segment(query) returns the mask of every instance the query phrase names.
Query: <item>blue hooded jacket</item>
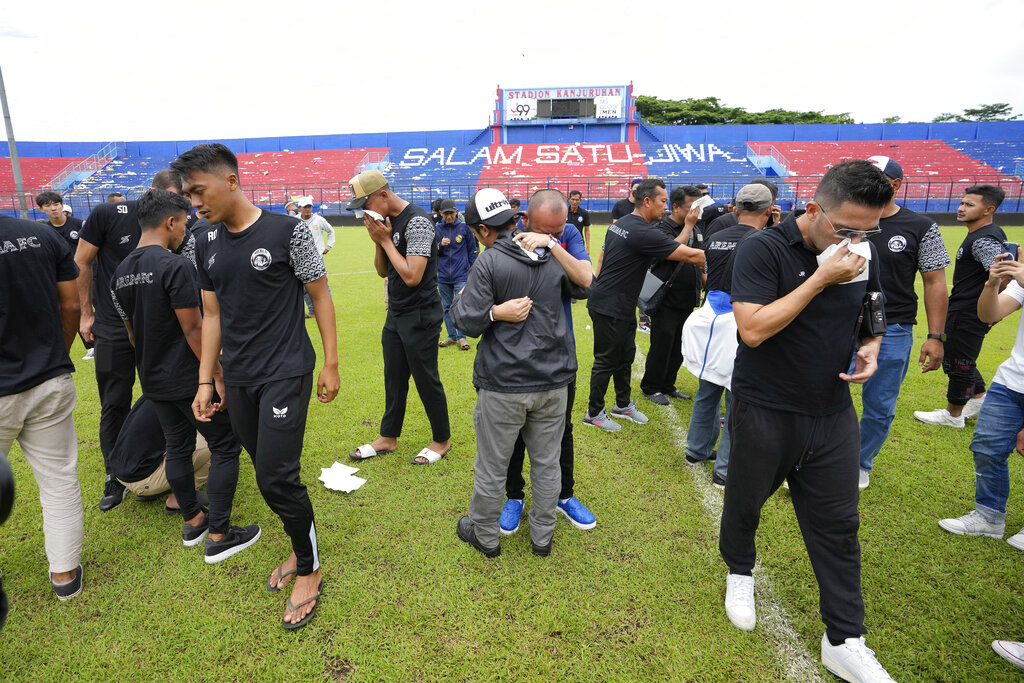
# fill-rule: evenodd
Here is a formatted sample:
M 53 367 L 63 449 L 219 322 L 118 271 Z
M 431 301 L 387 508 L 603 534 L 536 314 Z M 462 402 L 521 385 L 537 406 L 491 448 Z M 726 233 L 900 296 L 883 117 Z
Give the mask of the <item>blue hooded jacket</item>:
M 476 259 L 479 251 L 479 246 L 469 227 L 464 223 L 458 220 L 450 225 L 443 222 L 436 224 L 436 237 L 438 245 L 438 264 L 437 279 L 438 283 L 450 285 L 467 281 L 469 271 Z M 446 246 L 441 246 L 441 240 L 446 237 L 452 242 Z

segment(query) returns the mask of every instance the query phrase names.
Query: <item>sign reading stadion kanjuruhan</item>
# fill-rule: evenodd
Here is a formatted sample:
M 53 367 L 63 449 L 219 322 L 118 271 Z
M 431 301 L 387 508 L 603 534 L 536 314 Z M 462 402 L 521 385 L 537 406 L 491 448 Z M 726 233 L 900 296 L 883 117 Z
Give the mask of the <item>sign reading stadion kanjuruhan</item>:
M 502 107 L 505 120 L 512 121 L 528 121 L 538 119 L 538 102 L 557 100 L 592 100 L 594 104 L 594 116 L 579 118 L 622 119 L 627 108 L 628 86 L 605 86 L 603 87 L 567 87 L 516 89 L 506 89 L 502 91 L 503 100 Z M 545 109 L 550 112 L 555 105 L 550 106 Z

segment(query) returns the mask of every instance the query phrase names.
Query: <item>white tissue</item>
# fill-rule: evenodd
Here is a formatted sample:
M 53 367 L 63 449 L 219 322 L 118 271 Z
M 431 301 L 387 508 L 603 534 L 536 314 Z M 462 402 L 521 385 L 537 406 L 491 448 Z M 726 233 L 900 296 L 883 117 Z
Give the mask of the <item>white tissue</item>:
M 849 238 L 844 238 L 840 243 L 831 245 L 824 251 L 816 257 L 819 266 L 832 256 L 833 254 L 844 246 L 848 246 L 850 253 L 861 256 L 870 262 L 871 258 L 871 252 L 869 243 L 863 239 L 859 242 L 855 244 L 851 244 Z M 869 263 L 865 265 L 864 271 L 852 279 L 841 284 L 847 284 L 866 280 L 868 277 Z M 845 255 L 844 260 L 850 257 Z
M 359 469 L 336 462 L 330 468 L 321 468 L 322 472 L 319 478 L 328 489 L 345 492 L 351 492 L 361 487 L 367 481 L 360 477 L 353 476 Z

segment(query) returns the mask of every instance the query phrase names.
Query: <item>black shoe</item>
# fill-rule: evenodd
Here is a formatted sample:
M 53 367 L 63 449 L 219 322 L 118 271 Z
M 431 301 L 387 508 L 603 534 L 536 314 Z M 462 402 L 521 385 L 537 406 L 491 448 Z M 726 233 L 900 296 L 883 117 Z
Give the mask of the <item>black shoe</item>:
M 691 395 L 684 393 L 677 389 L 673 389 L 673 390 L 664 394 L 667 396 L 673 398 L 681 399 L 686 400 L 692 400 L 693 397 Z
M 480 544 L 477 539 L 474 526 L 467 516 L 462 516 L 457 523 L 457 534 L 460 540 L 469 544 L 489 558 L 497 557 L 500 553 L 500 545 L 491 548 L 487 548 Z
M 202 511 L 204 514 L 202 522 L 195 526 L 190 525 L 186 523 L 183 524 L 182 538 L 184 546 L 191 547 L 200 543 L 207 534 L 209 530 L 209 517 L 207 509 L 203 508 Z
M 140 494 L 136 494 L 135 501 L 141 503 L 145 503 L 155 501 L 165 496 L 164 492 L 159 494 L 154 494 L 148 495 Z
M 112 476 L 107 476 L 103 495 L 99 503 L 99 509 L 105 512 L 114 509 L 122 503 L 127 493 L 127 489 L 122 483 Z
M 76 569 L 74 578 L 69 582 L 62 584 L 53 583 L 51 575 L 51 583 L 55 591 L 57 598 L 61 601 L 65 601 L 77 596 L 82 592 L 82 585 L 83 569 L 80 564 Z
M 685 459 L 686 463 L 692 465 L 696 465 L 705 462 L 714 462 L 717 456 L 717 452 L 715 449 L 708 458 L 703 459 L 699 459 L 693 458 L 689 453 L 685 454 Z
M 657 392 L 652 394 L 644 393 L 644 396 L 649 400 L 658 405 L 665 406 L 669 406 L 670 402 L 663 393 Z
M 533 554 L 539 557 L 546 557 L 550 555 L 552 547 L 552 541 L 543 546 L 536 544 L 531 541 L 532 550 Z
M 712 483 L 714 487 L 720 489 L 724 489 L 726 485 L 726 480 L 715 473 L 713 477 Z
M 207 536 L 205 542 L 204 554 L 206 564 L 214 564 L 222 561 L 254 544 L 261 537 L 261 528 L 257 525 L 251 525 L 246 527 L 231 526 L 228 531 L 220 541 L 215 541 Z

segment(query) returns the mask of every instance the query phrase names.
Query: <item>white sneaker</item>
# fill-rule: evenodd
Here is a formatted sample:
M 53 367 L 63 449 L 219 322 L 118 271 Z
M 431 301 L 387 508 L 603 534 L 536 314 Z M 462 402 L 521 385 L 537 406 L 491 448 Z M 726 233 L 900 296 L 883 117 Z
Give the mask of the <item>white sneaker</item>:
M 967 404 L 963 407 L 962 416 L 965 420 L 976 419 L 980 411 L 981 407 L 984 401 L 984 396 L 968 400 Z
M 870 479 L 870 471 L 861 469 L 859 472 L 859 481 L 858 486 L 859 490 L 864 490 L 869 487 Z
M 939 521 L 939 526 L 948 532 L 959 535 L 976 536 L 985 536 L 1002 540 L 1005 530 L 1005 523 L 995 524 L 988 522 L 977 510 L 973 510 L 968 514 L 958 518 L 943 519 Z
M 846 639 L 844 643 L 838 646 L 832 646 L 826 635 L 822 637 L 821 648 L 821 656 L 823 665 L 831 672 L 846 681 L 866 683 L 894 681 L 877 660 L 873 651 L 867 648 L 863 637 L 851 638 Z
M 1024 669 L 1024 643 L 1011 641 L 996 640 L 992 642 L 992 648 L 998 655 L 1018 668 Z
M 950 415 L 947 409 L 938 409 L 931 411 L 915 411 L 914 414 L 915 419 L 927 424 L 942 426 L 947 426 L 960 429 L 964 428 L 964 415 L 956 417 Z
M 756 624 L 756 617 L 754 591 L 754 580 L 752 576 L 737 575 L 730 573 L 727 578 L 727 591 L 725 601 L 726 613 L 732 624 L 739 629 L 746 631 L 752 631 Z
M 89 348 L 91 349 L 88 349 L 86 354 L 81 358 L 84 360 L 93 360 L 95 356 L 95 349 L 93 348 Z
M 1021 529 L 1021 531 L 1007 539 L 1008 544 L 1016 549 L 1024 551 L 1024 529 Z

